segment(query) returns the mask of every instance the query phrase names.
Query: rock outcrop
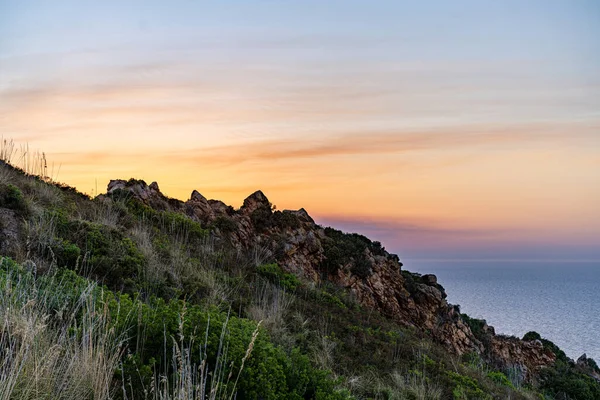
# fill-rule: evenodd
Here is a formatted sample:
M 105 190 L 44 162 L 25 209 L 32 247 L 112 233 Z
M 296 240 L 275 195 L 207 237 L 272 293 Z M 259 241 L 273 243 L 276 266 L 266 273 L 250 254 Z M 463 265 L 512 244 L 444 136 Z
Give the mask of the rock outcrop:
M 362 247 L 352 256 L 345 254 L 342 246 L 340 261 L 336 263 L 326 253 L 325 247 L 335 245 L 341 234 L 338 230 L 336 236 L 329 237 L 326 229 L 316 224 L 304 209 L 293 211 L 274 211 L 268 199 L 261 191 L 256 191 L 245 199 L 238 211 L 218 200 L 209 200 L 194 190 L 187 202 L 167 198 L 160 191 L 156 182 L 149 185 L 142 181 L 128 180 L 111 181 L 108 187 L 108 196 L 118 191 L 124 191 L 145 204 L 158 209 L 181 212 L 211 228 L 216 238 L 227 241 L 231 245 L 241 251 L 252 251 L 260 258 L 276 260 L 283 269 L 316 283 L 325 279 L 350 290 L 362 305 L 376 310 L 402 324 L 412 326 L 430 335 L 452 352 L 459 355 L 469 352 L 479 353 L 501 367 L 519 371 L 523 380 L 528 380 L 530 372 L 554 362 L 553 353 L 546 351 L 540 343 L 524 341 L 495 335 L 493 327 L 484 326 L 485 341 L 478 339 L 461 316 L 457 306 L 449 304 L 443 287 L 437 283 L 437 276 L 429 274 L 422 276 L 403 271 L 397 256 L 388 253 L 380 246 L 359 235 L 353 237 Z

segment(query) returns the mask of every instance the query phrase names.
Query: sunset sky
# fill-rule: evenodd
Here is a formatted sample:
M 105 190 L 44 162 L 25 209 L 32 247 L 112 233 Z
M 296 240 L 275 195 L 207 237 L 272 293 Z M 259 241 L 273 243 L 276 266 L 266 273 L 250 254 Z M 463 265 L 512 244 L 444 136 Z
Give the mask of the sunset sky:
M 134 177 L 157 182 L 166 195 L 186 200 L 193 189 L 238 208 L 246 196 L 260 188 L 279 209 L 305 208 L 319 223 L 365 234 L 406 259 L 600 259 L 600 1 L 576 1 L 322 1 L 0 1 L 0 135 L 43 152 L 55 164 L 54 177 L 89 194 L 104 191 L 109 179 Z

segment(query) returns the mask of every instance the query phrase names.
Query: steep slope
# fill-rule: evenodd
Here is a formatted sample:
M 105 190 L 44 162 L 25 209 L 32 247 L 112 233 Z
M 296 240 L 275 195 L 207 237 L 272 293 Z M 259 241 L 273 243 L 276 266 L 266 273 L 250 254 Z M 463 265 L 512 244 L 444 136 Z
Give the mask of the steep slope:
M 240 371 L 240 385 L 230 390 L 241 398 L 367 398 L 386 399 L 425 398 L 444 399 L 531 399 L 542 393 L 556 398 L 599 399 L 598 367 L 591 359 L 570 360 L 554 344 L 531 331 L 522 340 L 498 335 L 484 322 L 459 313 L 459 307 L 447 303 L 445 291 L 435 276 L 414 274 L 404 269 L 397 256 L 365 237 L 317 225 L 305 210 L 277 211 L 261 191 L 253 193 L 238 210 L 217 200 L 208 200 L 195 190 L 186 202 L 163 196 L 158 185 L 136 180 L 110 182 L 107 194 L 92 198 L 43 177 L 31 175 L 0 161 L 0 287 L 0 313 L 11 318 L 27 318 L 30 306 L 37 305 L 51 324 L 39 332 L 52 335 L 52 329 L 77 329 L 81 320 L 64 320 L 61 310 L 82 294 L 73 289 L 103 284 L 96 297 L 97 311 L 117 313 L 114 329 L 125 329 L 126 335 L 118 356 L 119 368 L 110 386 L 126 398 L 141 399 L 154 382 L 175 383 L 177 369 L 182 367 L 177 348 L 202 346 L 204 336 L 196 333 L 210 331 L 209 351 L 194 351 L 190 363 L 208 362 L 208 368 L 216 368 L 220 344 L 235 345 L 232 362 L 239 366 L 248 344 L 256 338 L 256 347 L 243 373 L 232 364 L 219 382 L 225 384 L 232 371 Z M 26 338 L 9 333 L 18 323 L 3 326 L 0 352 L 10 352 Z M 18 369 L 11 369 L 25 388 L 32 381 Z M 50 281 L 58 284 L 57 290 L 36 290 Z M 123 321 L 118 315 L 135 315 Z M 13 309 L 26 314 L 8 314 Z M 171 388 L 153 388 L 172 393 Z M 127 385 L 130 395 L 121 392 Z M 50 295 L 49 301 L 37 297 Z
M 389 253 L 378 243 L 358 234 L 346 234 L 331 228 L 324 228 L 316 224 L 304 209 L 276 211 L 262 191 L 257 191 L 246 198 L 238 211 L 220 201 L 207 199 L 195 190 L 188 201 L 184 202 L 168 198 L 161 193 L 156 182 L 149 185 L 142 181 L 113 180 L 108 185 L 107 198 L 125 193 L 152 208 L 183 213 L 206 226 L 211 226 L 218 240 L 226 241 L 239 250 L 259 249 L 270 254 L 283 269 L 316 283 L 327 280 L 350 291 L 362 305 L 378 310 L 384 315 L 404 325 L 416 327 L 457 355 L 473 352 L 480 354 L 499 368 L 514 370 L 522 381 L 531 381 L 540 368 L 554 364 L 555 356 L 538 341 L 526 341 L 495 335 L 493 328 L 485 325 L 478 338 L 461 315 L 459 309 L 446 301 L 446 293 L 433 274 L 421 276 L 403 270 L 397 256 Z

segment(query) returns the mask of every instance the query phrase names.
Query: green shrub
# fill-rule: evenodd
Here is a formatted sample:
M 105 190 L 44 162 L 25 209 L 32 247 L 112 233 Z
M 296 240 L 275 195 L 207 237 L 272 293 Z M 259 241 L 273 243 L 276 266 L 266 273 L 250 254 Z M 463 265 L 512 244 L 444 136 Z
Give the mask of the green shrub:
M 77 264 L 79 260 L 81 255 L 81 251 L 79 247 L 75 244 L 65 239 L 63 239 L 55 244 L 52 249 L 56 257 L 57 262 L 59 267 L 74 268 Z
M 544 393 L 552 398 L 566 398 L 574 400 L 593 400 L 600 399 L 600 386 L 597 381 L 593 378 L 572 368 L 568 364 L 558 360 L 554 366 L 549 368 L 544 368 L 540 373 L 540 389 Z
M 301 283 L 297 276 L 291 273 L 286 273 L 276 262 L 271 264 L 265 264 L 257 267 L 257 273 L 262 276 L 274 283 L 289 291 L 295 291 L 299 287 Z
M 319 292 L 319 297 L 326 301 L 327 302 L 340 308 L 346 309 L 347 307 L 342 300 L 338 297 L 326 291 L 323 290 Z
M 274 211 L 272 215 L 272 225 L 281 229 L 297 229 L 301 226 L 300 221 L 296 215 L 289 211 L 286 210 L 282 211 Z
M 182 361 L 182 357 L 189 357 L 190 362 L 199 367 L 204 361 L 209 371 L 215 371 L 216 364 L 221 362 L 222 372 L 216 376 L 209 375 L 209 380 L 216 379 L 233 391 L 232 382 L 237 381 L 235 389 L 237 399 L 323 399 L 340 400 L 350 398 L 348 393 L 337 389 L 339 382 L 333 379 L 328 371 L 316 369 L 311 365 L 310 359 L 297 348 L 293 348 L 288 352 L 274 345 L 264 330 L 258 328 L 255 322 L 229 315 L 213 308 L 208 309 L 179 300 L 168 302 L 160 298 L 151 298 L 143 303 L 139 298 L 112 292 L 106 289 L 94 287 L 94 297 L 98 299 L 95 304 L 99 311 L 108 313 L 112 330 L 126 334 L 119 371 L 115 371 L 115 378 L 133 399 L 144 399 L 144 391 L 149 389 L 153 380 L 163 379 L 171 381 L 177 378 L 178 366 Z M 10 260 L 3 258 L 0 264 L 0 289 L 5 291 L 19 282 L 24 287 L 29 287 L 45 299 L 45 308 L 55 311 L 47 322 L 51 325 L 56 318 L 78 319 L 83 317 L 75 306 L 81 295 L 91 286 L 89 281 L 68 270 L 59 270 L 56 275 L 35 277 Z M 61 310 L 74 309 L 75 313 L 63 316 Z M 174 347 L 172 343 L 179 343 L 185 347 Z M 114 394 L 118 399 L 122 392 L 118 391 Z
M 28 206 L 23 194 L 19 188 L 11 184 L 6 185 L 2 184 L 0 187 L 0 207 L 12 209 L 18 212 L 23 214 L 28 212 Z
M 470 399 L 491 399 L 491 396 L 485 393 L 479 385 L 477 381 L 470 377 L 462 375 L 452 371 L 446 371 L 448 377 L 453 381 L 456 386 L 453 390 L 453 395 L 455 400 Z
M 237 225 L 233 219 L 229 217 L 225 216 L 219 216 L 213 221 L 212 226 L 217 229 L 218 229 L 223 233 L 231 233 L 237 230 Z
M 487 373 L 487 377 L 493 381 L 501 385 L 509 387 L 514 389 L 514 386 L 504 373 L 495 371 L 494 371 Z
M 373 273 L 372 268 L 373 266 L 370 260 L 363 254 L 361 254 L 353 261 L 351 269 L 352 273 L 360 278 L 365 279 L 369 277 Z
M 363 279 L 367 278 L 372 272 L 372 267 L 371 262 L 367 256 L 368 253 L 379 256 L 384 256 L 393 261 L 398 262 L 398 258 L 396 255 L 388 254 L 379 242 L 373 242 L 364 236 L 356 233 L 349 234 L 332 228 L 324 228 L 325 237 L 322 242 L 325 257 L 320 266 L 322 271 L 328 274 L 334 274 L 341 267 L 349 265 L 352 273 Z
M 552 341 L 542 338 L 540 334 L 534 331 L 530 331 L 523 336 L 523 340 L 528 341 L 537 340 L 541 341 L 545 349 L 552 351 L 556 355 L 557 359 L 565 363 L 568 363 L 568 358 L 564 352 L 555 344 Z
M 468 315 L 463 313 L 464 314 L 460 314 L 463 320 L 470 328 L 476 338 L 483 341 L 488 334 L 484 331 L 484 327 L 486 324 L 486 320 L 482 319 L 478 319 L 469 317 Z
M 522 340 L 527 341 L 541 340 L 542 339 L 540 334 L 534 331 L 529 331 L 523 336 Z

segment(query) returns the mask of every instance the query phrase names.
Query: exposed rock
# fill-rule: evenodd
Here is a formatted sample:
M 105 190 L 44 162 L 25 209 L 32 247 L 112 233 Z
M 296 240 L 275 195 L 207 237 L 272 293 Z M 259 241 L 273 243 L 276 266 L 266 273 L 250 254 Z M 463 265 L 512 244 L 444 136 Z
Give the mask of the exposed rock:
M 538 340 L 530 341 L 524 341 L 517 338 L 498 335 L 491 335 L 490 340 L 486 347 L 490 360 L 503 370 L 509 368 L 518 373 L 517 377 L 520 382 L 529 381 L 533 375 L 543 367 L 553 364 L 557 358 L 553 352 L 544 348 L 542 343 Z
M 271 204 L 267 198 L 262 191 L 258 190 L 249 196 L 245 199 L 242 206 L 240 210 L 246 214 L 250 214 L 257 209 L 263 207 L 267 207 L 270 211 L 271 207 Z
M 475 337 L 468 325 L 462 320 L 458 307 L 448 304 L 445 291 L 434 275 L 409 274 L 412 280 L 409 284 L 403 276 L 398 258 L 379 247 L 372 247 L 374 254 L 368 248 L 360 256 L 362 264 L 360 269 L 353 268 L 353 264 L 341 265 L 334 272 L 328 273 L 328 279 L 341 286 L 349 289 L 363 306 L 372 308 L 402 324 L 411 326 L 426 332 L 452 352 L 459 355 L 469 352 L 476 352 L 484 355 L 503 369 L 513 368 L 520 373 L 523 380 L 529 379 L 529 373 L 554 362 L 554 354 L 545 350 L 539 341 L 524 342 L 515 338 L 496 336 L 493 326 L 484 325 L 483 332 L 488 339 L 483 343 Z M 274 223 L 271 204 L 262 191 L 256 191 L 245 199 L 241 208 L 236 210 L 220 201 L 208 200 L 195 190 L 186 203 L 164 197 L 160 192 L 157 185 L 146 186 L 143 181 L 110 181 L 109 193 L 117 189 L 126 190 L 144 203 L 158 208 L 184 212 L 192 218 L 206 225 L 216 222 L 221 216 L 230 226 L 236 226 L 226 236 L 218 235 L 239 250 L 259 254 L 266 261 L 276 261 L 285 270 L 317 283 L 322 279 L 324 271 L 320 269 L 325 257 L 323 243 L 328 239 L 322 227 L 318 226 L 305 210 L 283 211 L 297 218 L 297 223 L 287 225 Z M 260 209 L 266 210 L 263 217 L 271 220 L 258 230 L 252 219 L 258 216 L 253 212 Z
M 299 210 L 284 210 L 290 212 L 296 216 L 302 221 L 304 222 L 313 223 L 314 225 L 314 220 L 312 219 L 308 213 L 304 208 L 300 208 Z
M 173 208 L 169 201 L 169 199 L 160 192 L 158 185 L 155 181 L 151 185 L 147 185 L 143 180 L 130 179 L 129 181 L 121 180 L 111 180 L 108 185 L 107 194 L 111 194 L 118 190 L 126 191 L 149 206 L 161 210 Z M 183 204 L 180 200 L 176 202 Z M 180 206 L 178 210 L 183 209 Z
M 191 193 L 190 201 L 204 203 L 208 203 L 207 199 L 196 190 L 193 190 L 192 195 Z
M 199 193 L 198 191 L 194 190 L 191 195 L 190 199 L 185 203 L 189 211 L 186 213 L 191 216 L 195 216 L 198 220 L 206 223 L 214 219 L 214 213 L 211 206 L 206 198 Z
M 577 366 L 590 376 L 600 382 L 600 370 L 598 366 L 594 360 L 590 358 L 589 359 L 585 353 L 577 359 L 576 364 Z

